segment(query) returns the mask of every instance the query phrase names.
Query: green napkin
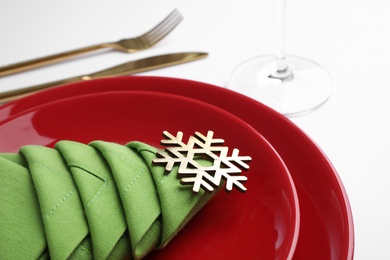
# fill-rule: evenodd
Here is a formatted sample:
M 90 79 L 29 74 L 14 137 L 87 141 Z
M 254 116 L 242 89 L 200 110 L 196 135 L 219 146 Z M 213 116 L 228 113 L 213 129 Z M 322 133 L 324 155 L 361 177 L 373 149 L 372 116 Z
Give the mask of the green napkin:
M 201 191 L 197 194 L 192 193 L 192 187 L 181 185 L 177 175 L 177 166 L 168 175 L 163 167 L 153 164 L 152 160 L 156 158 L 157 149 L 146 144 L 138 142 L 131 142 L 124 146 L 118 144 L 99 141 L 95 141 L 87 145 L 71 141 L 61 141 L 56 144 L 55 149 L 41 146 L 26 146 L 21 148 L 18 154 L 0 154 L 0 259 L 118 259 L 131 256 L 135 259 L 141 259 L 154 249 L 160 249 L 167 245 L 180 230 L 201 208 L 214 194 Z

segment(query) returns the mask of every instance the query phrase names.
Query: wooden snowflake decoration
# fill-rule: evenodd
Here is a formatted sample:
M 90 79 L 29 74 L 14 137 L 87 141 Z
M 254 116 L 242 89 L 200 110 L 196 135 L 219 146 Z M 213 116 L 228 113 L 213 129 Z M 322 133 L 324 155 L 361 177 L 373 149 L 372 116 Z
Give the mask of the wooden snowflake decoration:
M 190 137 L 186 145 L 183 141 L 183 132 L 178 132 L 175 136 L 164 130 L 163 135 L 166 139 L 161 141 L 162 145 L 166 146 L 165 150 L 157 152 L 157 158 L 152 161 L 157 164 L 165 164 L 165 170 L 169 173 L 175 164 L 179 164 L 178 174 L 181 183 L 186 185 L 193 184 L 193 190 L 196 194 L 202 188 L 211 193 L 220 184 L 223 178 L 226 182 L 226 190 L 231 191 L 234 187 L 243 192 L 247 190 L 243 183 L 248 180 L 246 176 L 238 175 L 241 173 L 241 169 L 248 170 L 249 166 L 245 162 L 251 161 L 251 156 L 239 156 L 239 150 L 235 148 L 229 157 L 228 152 L 229 148 L 223 145 L 224 139 L 213 139 L 214 132 L 209 130 L 206 136 L 196 131 L 195 135 Z M 206 159 L 207 164 L 204 160 L 198 159 Z

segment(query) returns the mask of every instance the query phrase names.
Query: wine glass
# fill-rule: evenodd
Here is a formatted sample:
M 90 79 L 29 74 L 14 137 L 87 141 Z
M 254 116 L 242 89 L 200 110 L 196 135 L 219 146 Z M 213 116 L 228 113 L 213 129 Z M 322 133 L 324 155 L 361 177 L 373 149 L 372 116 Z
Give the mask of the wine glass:
M 226 87 L 241 93 L 257 100 L 279 112 L 287 116 L 294 116 L 304 114 L 314 110 L 326 102 L 330 96 L 333 88 L 333 81 L 329 74 L 318 64 L 305 58 L 296 56 L 286 55 L 284 50 L 285 38 L 286 0 L 278 0 L 278 37 L 276 54 L 256 57 L 242 63 L 236 68 L 226 81 Z

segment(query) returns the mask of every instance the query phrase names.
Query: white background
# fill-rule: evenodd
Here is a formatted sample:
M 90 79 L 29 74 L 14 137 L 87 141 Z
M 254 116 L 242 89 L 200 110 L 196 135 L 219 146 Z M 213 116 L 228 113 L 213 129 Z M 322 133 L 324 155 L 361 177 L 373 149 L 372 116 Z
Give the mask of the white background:
M 334 79 L 335 88 L 329 101 L 319 109 L 309 114 L 291 119 L 319 145 L 335 166 L 348 193 L 354 218 L 355 232 L 355 259 L 389 259 L 390 255 L 390 126 L 389 122 L 390 102 L 390 39 L 389 35 L 390 17 L 390 0 L 329 0 L 323 1 L 301 0 L 290 0 L 287 7 L 287 53 L 310 58 L 325 67 Z M 69 0 L 65 1 L 55 0 L 16 1 L 0 0 L 0 66 L 100 42 L 111 41 L 140 34 L 153 26 L 173 9 L 178 8 L 185 18 L 181 25 L 167 38 L 152 49 L 130 55 L 116 52 L 102 53 L 47 68 L 0 79 L 0 87 L 2 91 L 91 72 L 134 59 L 163 53 L 183 51 L 204 51 L 210 54 L 207 59 L 170 68 L 148 72 L 142 75 L 158 75 L 190 79 L 222 86 L 229 73 L 241 62 L 254 56 L 273 53 L 276 45 L 275 21 L 276 17 L 276 0 L 138 0 Z

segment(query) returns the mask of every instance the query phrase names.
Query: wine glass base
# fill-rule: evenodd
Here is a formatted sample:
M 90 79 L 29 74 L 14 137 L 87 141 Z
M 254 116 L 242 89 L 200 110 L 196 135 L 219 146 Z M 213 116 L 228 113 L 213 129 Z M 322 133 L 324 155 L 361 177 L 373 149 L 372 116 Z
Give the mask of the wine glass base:
M 296 116 L 311 112 L 326 102 L 330 97 L 333 87 L 333 82 L 331 77 L 321 66 L 314 62 L 304 58 L 296 56 L 287 56 L 286 61 L 291 72 L 286 74 L 279 77 L 276 71 L 276 60 L 274 55 L 267 55 L 251 59 L 239 65 L 233 72 L 228 79 L 225 85 L 228 88 L 250 97 L 262 103 L 287 116 Z

